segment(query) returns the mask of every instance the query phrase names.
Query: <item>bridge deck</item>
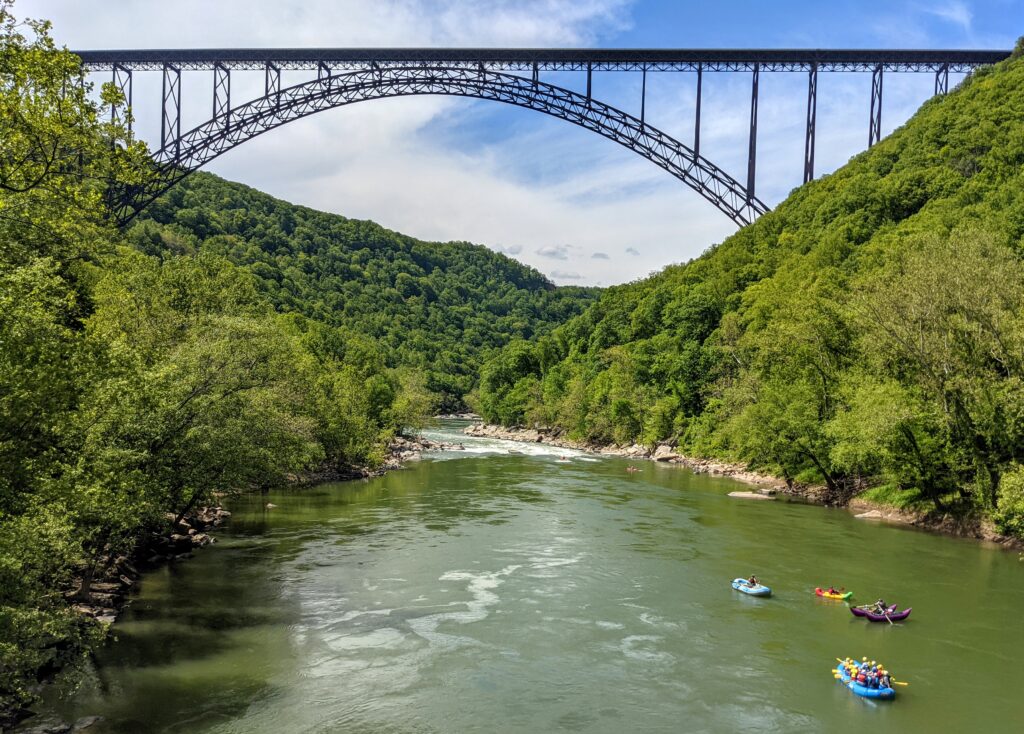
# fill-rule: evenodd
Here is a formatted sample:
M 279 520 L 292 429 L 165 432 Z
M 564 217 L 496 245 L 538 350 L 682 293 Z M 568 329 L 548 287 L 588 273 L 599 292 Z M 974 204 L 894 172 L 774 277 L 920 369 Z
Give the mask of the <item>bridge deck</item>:
M 979 66 L 998 62 L 1010 56 L 1011 50 L 868 50 L 846 49 L 534 49 L 460 48 L 252 48 L 248 49 L 194 49 L 83 50 L 75 52 L 91 71 L 111 70 L 116 65 L 124 69 L 157 70 L 168 64 L 187 70 L 212 69 L 215 65 L 235 69 L 265 69 L 269 63 L 280 69 L 317 69 L 321 64 L 341 70 L 405 66 L 472 67 L 499 71 L 566 70 L 622 71 L 752 71 L 756 66 L 762 71 L 872 71 L 880 67 L 887 71 L 919 72 L 932 71 L 966 72 Z

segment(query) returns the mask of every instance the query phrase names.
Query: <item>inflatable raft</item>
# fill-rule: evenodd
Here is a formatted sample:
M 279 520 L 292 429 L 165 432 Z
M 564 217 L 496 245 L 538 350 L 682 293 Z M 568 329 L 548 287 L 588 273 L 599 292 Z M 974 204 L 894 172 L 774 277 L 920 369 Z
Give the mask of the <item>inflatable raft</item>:
M 888 608 L 884 614 L 880 614 L 858 607 L 850 607 L 851 613 L 855 616 L 864 617 L 873 622 L 896 622 L 904 620 L 911 614 L 912 606 L 897 612 L 897 605 L 893 605 Z
M 762 584 L 751 586 L 745 578 L 737 578 L 732 581 L 732 588 L 747 594 L 757 596 L 770 596 L 772 592 L 770 588 Z
M 826 598 L 840 600 L 847 600 L 852 596 L 853 592 L 851 591 L 843 593 L 831 593 L 828 591 L 821 588 L 816 588 L 815 591 L 816 595 Z
M 893 699 L 896 693 L 895 689 L 891 687 L 879 688 L 872 688 L 862 685 L 853 679 L 847 671 L 844 665 L 840 663 L 835 667 L 835 674 L 838 680 L 855 694 L 866 698 L 885 699 Z

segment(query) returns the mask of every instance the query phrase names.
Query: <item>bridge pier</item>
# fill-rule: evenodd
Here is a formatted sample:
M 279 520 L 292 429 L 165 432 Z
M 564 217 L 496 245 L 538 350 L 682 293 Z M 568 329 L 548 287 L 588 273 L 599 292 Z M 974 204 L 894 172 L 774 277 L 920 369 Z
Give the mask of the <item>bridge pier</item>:
M 163 66 L 162 95 L 163 99 L 161 121 L 161 150 L 169 154 L 173 151 L 172 159 L 176 164 L 180 158 L 181 130 L 181 68 L 166 62 Z
M 642 127 L 645 123 L 645 112 L 646 90 L 647 68 L 645 63 L 642 70 L 641 106 L 641 111 L 640 118 Z
M 875 68 L 872 73 L 871 105 L 870 114 L 868 147 L 871 147 L 880 140 L 881 132 L 882 95 L 883 81 L 883 64 L 878 64 Z
M 213 102 L 213 120 L 224 118 L 224 126 L 226 130 L 230 130 L 230 70 L 220 62 L 214 65 Z
M 126 108 L 124 118 L 119 114 L 116 105 L 111 105 L 111 122 L 117 124 L 127 120 L 127 128 L 129 132 L 132 130 L 132 119 L 131 112 L 133 88 L 133 81 L 131 68 L 115 63 L 112 69 L 112 83 L 117 87 L 124 97 Z
M 700 139 L 701 117 L 702 87 L 702 77 L 703 69 L 701 64 L 698 64 L 697 71 L 696 94 L 695 119 L 694 138 L 694 155 L 699 157 L 700 153 Z
M 935 96 L 947 94 L 948 90 L 949 72 L 949 65 L 947 62 L 937 69 L 935 73 L 935 83 L 934 94 Z
M 807 183 L 814 178 L 814 162 L 816 127 L 816 105 L 818 74 L 818 68 L 817 63 L 813 63 L 808 75 L 808 94 L 805 141 L 803 183 Z
M 748 162 L 747 175 L 747 185 L 746 190 L 749 201 L 755 197 L 757 121 L 758 111 L 758 90 L 760 65 L 756 62 L 753 67 L 752 82 Z

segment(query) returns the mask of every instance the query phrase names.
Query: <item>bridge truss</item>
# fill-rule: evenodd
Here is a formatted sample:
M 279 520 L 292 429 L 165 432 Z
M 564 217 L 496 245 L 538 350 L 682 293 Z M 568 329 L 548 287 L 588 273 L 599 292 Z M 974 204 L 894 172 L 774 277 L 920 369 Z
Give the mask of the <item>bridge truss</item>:
M 179 180 L 226 151 L 272 128 L 326 109 L 387 97 L 441 94 L 494 100 L 543 112 L 591 130 L 638 153 L 693 188 L 739 225 L 748 224 L 768 209 L 755 195 L 759 82 L 760 72 L 801 72 L 807 74 L 807 108 L 803 171 L 804 183 L 814 178 L 818 75 L 822 72 L 870 72 L 872 76 L 868 140 L 869 148 L 880 140 L 884 72 L 933 73 L 935 95 L 947 93 L 950 73 L 965 73 L 1008 57 L 1010 51 L 964 50 L 831 50 L 507 49 L 238 49 L 77 51 L 87 72 L 109 71 L 131 107 L 134 72 L 162 72 L 161 145 L 154 157 L 159 175 L 148 185 L 119 193 L 118 218 L 124 222 Z M 747 168 L 745 186 L 700 155 L 702 85 L 704 72 L 750 73 L 751 85 Z M 697 76 L 693 145 L 687 145 L 646 123 L 647 73 L 691 71 Z M 212 114 L 210 120 L 184 133 L 181 129 L 182 70 L 209 70 L 213 77 Z M 593 74 L 622 71 L 642 73 L 639 118 L 597 100 L 592 95 Z M 231 78 L 234 71 L 258 71 L 264 74 L 264 96 L 232 108 Z M 543 71 L 586 71 L 586 93 L 576 92 L 540 81 Z M 282 70 L 315 70 L 316 78 L 283 89 Z

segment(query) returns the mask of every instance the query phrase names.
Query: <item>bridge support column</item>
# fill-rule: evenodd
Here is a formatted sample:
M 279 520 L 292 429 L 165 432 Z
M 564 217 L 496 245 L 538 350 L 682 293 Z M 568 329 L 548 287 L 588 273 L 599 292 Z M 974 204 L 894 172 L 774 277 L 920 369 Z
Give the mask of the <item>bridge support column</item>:
M 588 109 L 591 105 L 592 99 L 592 66 L 591 62 L 587 62 L 587 67 L 586 99 Z
M 161 122 L 161 149 L 171 156 L 176 164 L 180 159 L 181 113 L 181 73 L 178 67 L 165 63 L 163 67 L 162 96 L 163 100 Z
M 702 96 L 702 66 L 698 64 L 697 71 L 696 96 L 695 116 L 694 145 L 693 147 L 695 156 L 699 157 L 700 153 L 701 106 Z
M 213 103 L 213 120 L 223 119 L 223 125 L 226 131 L 230 129 L 230 70 L 218 61 L 214 64 Z
M 539 80 L 539 69 L 538 62 L 534 60 L 532 67 L 532 83 L 535 90 L 538 86 Z
M 641 105 L 641 111 L 640 118 L 641 126 L 645 125 L 645 112 L 646 90 L 646 86 L 647 68 L 645 63 L 642 69 Z
M 265 95 L 269 97 L 275 95 L 275 106 L 278 102 L 277 94 L 279 96 L 281 89 L 281 72 L 280 67 L 276 65 L 272 62 L 268 61 L 265 67 Z
M 881 132 L 882 95 L 883 83 L 883 66 L 880 64 L 875 67 L 872 73 L 871 108 L 870 107 L 869 138 L 868 147 L 871 147 L 880 140 Z
M 949 72 L 949 66 L 947 62 L 935 71 L 935 87 L 934 92 L 935 96 L 947 94 L 948 90 Z
M 323 61 L 319 61 L 317 67 L 317 80 L 322 81 L 327 78 L 331 76 L 331 67 Z
M 816 104 L 818 73 L 817 63 L 812 63 L 808 78 L 808 95 L 805 142 L 803 183 L 807 183 L 814 178 L 814 165 L 816 122 Z
M 132 128 L 132 121 L 130 111 L 132 104 L 133 81 L 131 69 L 120 64 L 113 64 L 112 78 L 112 82 L 122 94 L 125 100 L 126 109 L 124 114 L 119 114 L 117 107 L 113 105 L 111 107 L 111 122 L 117 124 L 126 122 L 127 129 L 130 132 Z
M 756 160 L 756 149 L 758 102 L 759 64 L 755 62 L 752 77 L 752 87 L 750 123 L 747 180 L 746 190 L 748 201 L 752 200 L 755 196 Z

